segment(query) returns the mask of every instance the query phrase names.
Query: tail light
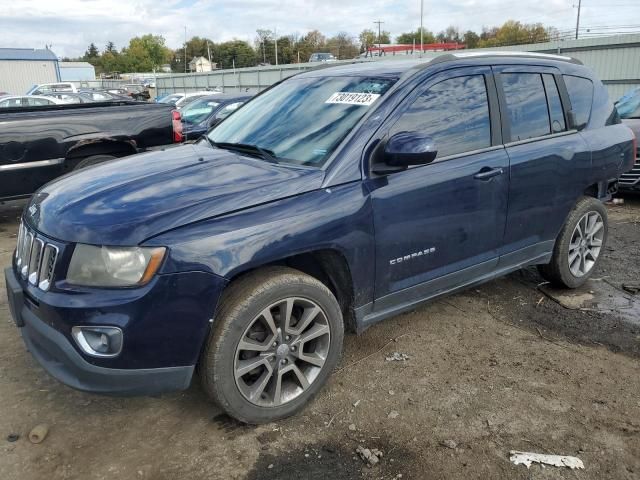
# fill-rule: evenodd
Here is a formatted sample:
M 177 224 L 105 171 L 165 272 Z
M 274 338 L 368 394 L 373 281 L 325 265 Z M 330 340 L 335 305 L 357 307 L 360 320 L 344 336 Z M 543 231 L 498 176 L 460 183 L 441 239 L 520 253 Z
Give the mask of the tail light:
M 180 113 L 175 109 L 172 113 L 173 139 L 174 143 L 179 143 L 184 140 L 182 123 L 181 121 L 181 117 Z

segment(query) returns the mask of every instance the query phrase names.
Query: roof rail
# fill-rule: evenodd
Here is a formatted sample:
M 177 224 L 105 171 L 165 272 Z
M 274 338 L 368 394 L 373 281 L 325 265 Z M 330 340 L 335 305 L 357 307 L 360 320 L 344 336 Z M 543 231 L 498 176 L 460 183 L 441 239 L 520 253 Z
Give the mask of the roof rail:
M 560 55 L 531 52 L 509 51 L 495 51 L 473 52 L 468 51 L 466 52 L 461 52 L 449 53 L 441 55 L 432 60 L 429 64 L 434 64 L 468 58 L 488 58 L 495 57 L 518 58 L 536 58 L 560 61 L 581 65 L 584 65 L 580 60 L 570 57 Z

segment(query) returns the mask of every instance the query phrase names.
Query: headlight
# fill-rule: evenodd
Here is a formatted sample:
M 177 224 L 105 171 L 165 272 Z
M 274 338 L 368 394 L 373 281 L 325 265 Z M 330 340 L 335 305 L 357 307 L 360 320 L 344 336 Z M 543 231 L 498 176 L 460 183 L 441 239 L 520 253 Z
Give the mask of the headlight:
M 158 270 L 166 251 L 165 247 L 111 247 L 76 244 L 67 273 L 67 281 L 71 284 L 87 286 L 114 287 L 139 286 L 146 284 Z

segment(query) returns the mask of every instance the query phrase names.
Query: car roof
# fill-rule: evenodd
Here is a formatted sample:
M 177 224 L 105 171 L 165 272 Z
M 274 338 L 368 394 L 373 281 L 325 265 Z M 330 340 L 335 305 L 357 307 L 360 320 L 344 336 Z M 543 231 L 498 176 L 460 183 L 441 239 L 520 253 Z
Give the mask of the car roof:
M 476 61 L 483 64 L 504 62 L 525 64 L 529 63 L 557 65 L 559 63 L 582 65 L 578 60 L 564 56 L 531 52 L 503 51 L 469 52 L 459 51 L 461 52 L 448 53 L 432 58 L 413 59 L 407 60 L 403 59 L 357 62 L 335 65 L 324 65 L 300 74 L 299 77 L 350 76 L 364 76 L 398 78 L 412 70 L 418 71 L 430 66 L 449 62 L 453 63 L 457 62 L 467 64 Z

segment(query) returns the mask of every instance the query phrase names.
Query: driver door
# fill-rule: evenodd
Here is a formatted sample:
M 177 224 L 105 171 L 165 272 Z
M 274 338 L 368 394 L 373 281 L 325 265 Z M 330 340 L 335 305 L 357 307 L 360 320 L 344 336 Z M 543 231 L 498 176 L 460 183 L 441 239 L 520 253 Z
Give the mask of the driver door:
M 437 293 L 455 288 L 492 272 L 498 264 L 498 250 L 502 243 L 506 219 L 509 176 L 509 160 L 502 144 L 495 85 L 490 67 L 473 67 L 444 72 L 428 79 L 426 84 L 413 91 L 399 108 L 388 129 L 387 138 L 401 131 L 418 131 L 432 137 L 437 153 L 434 162 L 379 176 L 371 174 L 367 182 L 371 194 L 376 246 L 376 267 L 374 311 L 381 311 L 417 301 Z

